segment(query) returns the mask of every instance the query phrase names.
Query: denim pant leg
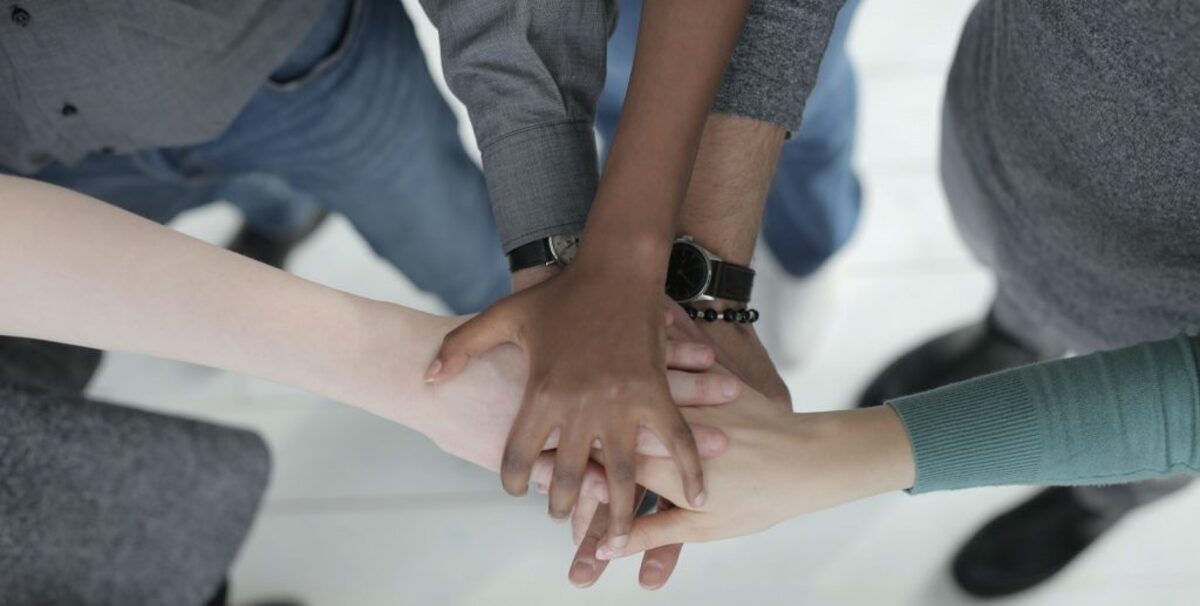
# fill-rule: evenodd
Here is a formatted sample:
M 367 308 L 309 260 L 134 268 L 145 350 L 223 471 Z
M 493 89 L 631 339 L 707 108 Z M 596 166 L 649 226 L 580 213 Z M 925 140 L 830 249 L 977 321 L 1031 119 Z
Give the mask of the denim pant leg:
M 846 51 L 846 40 L 859 0 L 848 0 L 840 12 L 819 71 L 818 79 L 807 101 L 801 128 L 792 140 L 784 145 L 775 178 L 765 206 L 763 221 L 763 236 L 768 247 L 786 271 L 798 278 L 814 272 L 848 240 L 857 223 L 861 206 L 861 187 L 852 165 L 857 123 L 857 83 L 855 73 Z
M 848 31 L 859 0 L 849 0 L 842 9 L 834 29 L 814 88 L 808 100 L 801 129 L 783 149 L 774 181 L 764 211 L 763 234 L 767 244 L 786 270 L 797 277 L 813 272 L 844 244 L 856 225 L 861 203 L 861 188 L 851 165 L 857 122 L 857 83 L 845 47 Z M 621 0 L 618 24 L 609 44 L 606 85 L 599 98 L 597 110 L 597 127 L 605 141 L 612 140 L 630 76 L 642 4 L 641 0 Z
M 159 151 L 149 151 L 130 155 L 91 154 L 77 164 L 68 166 L 54 164 L 28 177 L 88 195 L 158 223 L 166 223 L 185 210 L 211 202 L 220 185 L 217 179 L 201 176 L 189 177 L 182 174 L 169 165 Z
M 264 173 L 238 175 L 230 181 L 220 195 L 241 210 L 247 224 L 260 234 L 281 239 L 286 239 L 309 225 L 322 210 L 322 203 L 308 192 L 299 191 L 286 181 L 277 176 Z M 285 83 L 300 79 L 315 69 L 320 69 L 324 60 L 337 52 L 340 42 L 345 39 L 348 25 L 354 4 L 353 0 L 327 0 L 323 13 L 304 39 L 270 75 L 272 81 Z
M 465 152 L 458 135 L 457 120 L 430 77 L 412 25 L 400 2 L 393 0 L 355 0 L 345 34 L 334 51 L 298 79 L 266 83 L 220 140 L 188 150 L 187 163 L 212 164 L 241 181 L 249 175 L 271 175 L 347 217 L 377 253 L 401 270 L 418 287 L 439 296 L 456 314 L 483 309 L 509 292 L 509 276 L 495 228 L 483 175 Z

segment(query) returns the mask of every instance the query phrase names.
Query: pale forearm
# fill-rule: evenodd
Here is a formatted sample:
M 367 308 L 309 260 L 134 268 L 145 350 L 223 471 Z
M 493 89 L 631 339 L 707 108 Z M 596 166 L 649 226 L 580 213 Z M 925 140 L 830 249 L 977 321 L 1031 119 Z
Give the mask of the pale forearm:
M 407 380 L 414 389 L 422 389 L 417 355 L 430 355 L 439 335 L 438 325 L 420 321 L 417 312 L 370 301 L 327 288 L 224 251 L 77 193 L 31 180 L 0 176 L 0 308 L 0 334 L 49 340 L 111 350 L 127 351 L 212 366 L 288 384 L 356 404 L 386 408 L 385 402 L 364 390 L 357 376 L 383 372 L 364 356 L 385 317 L 389 326 L 401 324 L 409 337 L 393 344 L 388 361 L 410 360 L 395 367 L 412 376 L 399 383 L 394 377 L 389 383 L 393 388 Z

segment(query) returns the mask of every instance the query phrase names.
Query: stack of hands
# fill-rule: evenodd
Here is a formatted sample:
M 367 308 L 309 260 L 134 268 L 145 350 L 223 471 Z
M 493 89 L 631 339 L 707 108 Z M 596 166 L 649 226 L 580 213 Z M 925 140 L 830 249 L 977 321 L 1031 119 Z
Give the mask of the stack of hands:
M 624 312 L 602 309 L 601 288 L 577 277 L 586 270 L 573 264 L 556 277 L 522 291 L 450 331 L 425 376 L 438 401 L 463 408 L 441 419 L 438 427 L 415 425 L 448 452 L 500 472 L 505 490 L 515 496 L 525 495 L 531 482 L 548 498 L 548 514 L 558 520 L 570 519 L 577 550 L 568 575 L 574 585 L 590 586 L 602 575 L 608 560 L 644 553 L 639 580 L 645 588 L 660 588 L 673 572 L 684 542 L 708 541 L 758 532 L 790 517 L 912 485 L 913 467 L 907 436 L 890 407 L 832 413 L 794 414 L 782 383 L 762 348 L 737 348 L 755 355 L 727 356 L 705 329 L 693 322 L 679 306 L 655 291 L 654 314 L 634 318 L 635 304 L 623 306 Z M 651 514 L 634 518 L 646 489 L 659 495 Z M 749 325 L 714 325 L 744 332 L 742 338 L 757 341 Z M 742 368 L 752 364 L 762 390 L 746 381 Z M 593 313 L 571 313 L 572 305 L 592 308 Z M 612 324 L 614 314 L 626 321 Z

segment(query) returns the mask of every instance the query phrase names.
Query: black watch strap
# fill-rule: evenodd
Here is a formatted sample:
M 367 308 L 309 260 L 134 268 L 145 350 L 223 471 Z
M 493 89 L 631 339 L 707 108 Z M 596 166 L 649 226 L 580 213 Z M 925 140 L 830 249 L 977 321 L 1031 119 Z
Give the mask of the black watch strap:
M 710 285 L 705 294 L 718 299 L 722 299 L 745 303 L 750 301 L 755 273 L 754 269 L 722 261 L 713 261 L 711 265 L 712 269 L 712 277 Z
M 524 244 L 509 252 L 508 256 L 511 273 L 515 273 L 524 269 L 548 265 L 555 262 L 548 238 L 540 238 L 540 239 Z

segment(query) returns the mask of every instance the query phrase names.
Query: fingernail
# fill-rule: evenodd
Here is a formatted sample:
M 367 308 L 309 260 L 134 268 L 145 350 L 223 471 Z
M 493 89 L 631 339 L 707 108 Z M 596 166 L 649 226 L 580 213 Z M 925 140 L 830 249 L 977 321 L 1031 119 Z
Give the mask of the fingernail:
M 617 556 L 617 550 L 607 545 L 602 545 L 597 549 L 596 558 L 600 560 L 610 560 Z
M 546 485 L 540 483 L 536 485 L 536 489 L 538 493 L 544 495 L 548 493 L 548 489 Z
M 735 380 L 730 378 L 723 381 L 722 394 L 729 399 L 737 395 L 738 386 Z
M 649 560 L 643 563 L 640 576 L 640 581 L 642 585 L 647 587 L 656 588 L 662 584 L 663 580 L 663 574 L 664 570 L 662 564 L 655 560 Z
M 692 500 L 692 505 L 698 508 L 703 506 L 706 500 L 706 492 L 701 490 Z
M 426 372 L 425 381 L 428 383 L 434 382 L 443 366 L 441 360 L 435 360 L 429 367 Z
M 573 583 L 578 584 L 590 581 L 590 576 L 594 570 L 594 562 L 591 558 L 581 557 L 573 564 L 569 573 L 569 577 Z M 576 582 L 577 578 L 579 582 Z

